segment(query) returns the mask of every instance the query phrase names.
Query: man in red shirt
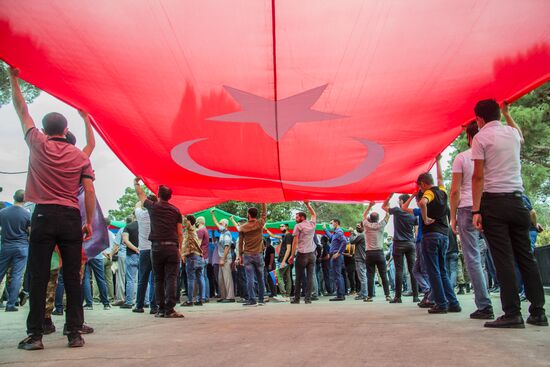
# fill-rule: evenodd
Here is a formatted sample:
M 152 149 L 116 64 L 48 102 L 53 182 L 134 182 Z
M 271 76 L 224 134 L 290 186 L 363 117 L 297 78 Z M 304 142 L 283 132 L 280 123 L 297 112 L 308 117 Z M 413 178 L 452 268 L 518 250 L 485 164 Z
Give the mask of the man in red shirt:
M 29 147 L 29 169 L 26 186 L 26 200 L 37 203 L 31 219 L 31 235 L 29 243 L 28 271 L 30 272 L 30 308 L 27 320 L 27 331 L 28 337 L 19 343 L 18 349 L 30 350 L 43 349 L 42 341 L 46 292 L 49 279 L 50 261 L 55 245 L 59 248 L 64 266 L 63 276 L 67 294 L 67 303 L 66 324 L 68 332 L 69 347 L 80 347 L 84 345 L 80 332 L 83 322 L 82 293 L 80 282 L 80 271 L 83 235 L 85 240 L 91 238 L 93 213 L 95 208 L 94 174 L 88 157 L 64 138 L 67 132 L 67 119 L 57 112 L 47 113 L 42 120 L 44 134 L 39 131 L 29 113 L 18 83 L 18 70 L 10 67 L 10 82 L 12 89 L 12 99 L 22 127 L 26 143 Z M 81 184 L 85 190 L 86 223 L 82 226 L 77 195 Z

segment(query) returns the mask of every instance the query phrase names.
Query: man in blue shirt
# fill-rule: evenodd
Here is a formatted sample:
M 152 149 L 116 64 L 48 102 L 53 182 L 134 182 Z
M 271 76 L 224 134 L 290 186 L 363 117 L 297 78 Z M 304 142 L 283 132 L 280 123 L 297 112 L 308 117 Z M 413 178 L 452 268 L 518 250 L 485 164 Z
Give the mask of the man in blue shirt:
M 23 208 L 24 202 L 24 190 L 17 190 L 14 195 L 14 205 L 10 207 L 0 210 L 1 243 L 0 256 L 0 283 L 3 279 L 9 267 L 12 267 L 12 276 L 10 284 L 8 286 L 8 301 L 5 310 L 6 312 L 19 311 L 15 306 L 21 285 L 23 273 L 27 262 L 28 252 L 28 241 L 30 222 L 30 214 L 27 210 Z
M 341 301 L 345 300 L 345 283 L 342 272 L 344 260 L 342 255 L 346 248 L 347 242 L 343 231 L 340 227 L 340 219 L 334 219 L 330 221 L 330 232 L 327 228 L 325 223 L 323 226 L 326 234 L 330 241 L 330 248 L 329 252 L 330 256 L 330 272 L 332 280 L 336 285 L 336 297 L 330 299 L 330 301 Z

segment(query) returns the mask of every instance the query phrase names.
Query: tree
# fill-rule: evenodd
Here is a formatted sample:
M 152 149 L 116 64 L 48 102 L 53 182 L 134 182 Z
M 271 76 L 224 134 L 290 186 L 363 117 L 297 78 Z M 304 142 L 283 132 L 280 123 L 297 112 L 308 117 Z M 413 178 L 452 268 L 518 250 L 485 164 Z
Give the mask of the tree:
M 9 80 L 9 74 L 8 65 L 1 61 L 0 62 L 0 107 L 11 102 L 11 90 Z M 41 90 L 34 86 L 21 80 L 21 89 L 24 97 L 27 103 L 32 103 L 36 97 L 40 94 Z
M 124 194 L 116 201 L 120 208 L 113 210 L 109 210 L 109 218 L 116 220 L 123 220 L 129 216 L 133 214 L 138 198 L 135 189 L 132 187 L 126 187 Z M 147 196 L 152 192 L 148 188 L 143 185 L 142 186 Z

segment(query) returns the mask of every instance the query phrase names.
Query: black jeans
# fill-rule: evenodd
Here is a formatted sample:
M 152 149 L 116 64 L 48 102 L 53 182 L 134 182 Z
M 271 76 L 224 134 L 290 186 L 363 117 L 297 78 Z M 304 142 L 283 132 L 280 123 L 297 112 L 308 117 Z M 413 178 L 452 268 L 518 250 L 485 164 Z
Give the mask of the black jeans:
M 177 301 L 177 283 L 181 258 L 179 249 L 176 243 L 172 244 L 161 244 L 153 240 L 152 244 L 151 257 L 153 265 L 153 271 L 155 292 L 155 296 L 160 312 L 170 313 L 173 311 Z
M 304 297 L 306 301 L 311 300 L 311 294 L 314 268 L 316 260 L 316 252 L 312 252 L 308 253 L 298 253 L 296 257 L 296 261 L 295 265 L 296 267 L 294 297 L 295 300 L 299 300 L 300 298 L 302 283 L 302 279 L 304 275 L 304 270 L 307 270 L 306 276 L 305 297 Z
M 370 250 L 366 252 L 367 279 L 368 287 L 368 297 L 373 297 L 374 291 L 374 279 L 377 268 L 382 284 L 385 296 L 390 296 L 389 285 L 387 275 L 387 267 L 386 262 L 385 255 L 383 250 Z
M 84 320 L 82 302 L 82 292 L 80 274 L 82 255 L 82 242 L 81 217 L 78 209 L 65 206 L 49 204 L 37 204 L 31 218 L 32 235 L 30 236 L 29 247 L 28 267 L 30 276 L 30 296 L 29 300 L 30 308 L 27 320 L 27 331 L 29 335 L 41 336 L 43 332 L 43 325 L 45 314 L 45 305 L 47 286 L 49 281 L 51 256 L 56 243 L 60 251 L 63 264 L 63 279 L 67 296 L 66 325 L 70 334 L 77 334 L 82 326 Z
M 147 287 L 149 283 L 149 279 L 150 275 L 153 270 L 153 267 L 151 255 L 151 250 L 141 250 L 139 254 L 138 281 L 137 294 L 136 299 L 136 308 L 140 309 L 144 307 L 145 296 L 147 291 Z M 150 300 L 150 306 L 152 310 L 157 308 L 155 296 L 152 297 L 154 298 Z
M 414 242 L 394 241 L 393 248 L 393 257 L 396 271 L 395 278 L 396 285 L 395 294 L 395 298 L 401 298 L 403 284 L 403 257 L 406 257 L 407 266 L 411 280 L 411 284 L 413 297 L 418 297 L 418 292 L 416 280 L 413 274 L 413 269 L 416 258 L 416 248 Z
M 525 294 L 530 303 L 529 312 L 533 315 L 537 316 L 545 312 L 544 308 L 545 298 L 542 282 L 538 267 L 531 248 L 529 233 L 530 218 L 529 212 L 524 206 L 521 197 L 488 197 L 484 194 L 482 198 L 480 207 L 483 227 L 494 263 L 498 280 L 500 284 L 500 296 L 503 310 L 506 316 L 521 315 L 521 310 L 518 286 L 515 271 L 516 261 L 525 285 Z
M 349 288 L 349 292 L 352 293 L 356 292 L 360 286 L 358 287 L 356 276 L 356 271 L 355 260 L 353 257 L 348 259 L 346 256 L 345 260 L 346 276 L 348 280 Z

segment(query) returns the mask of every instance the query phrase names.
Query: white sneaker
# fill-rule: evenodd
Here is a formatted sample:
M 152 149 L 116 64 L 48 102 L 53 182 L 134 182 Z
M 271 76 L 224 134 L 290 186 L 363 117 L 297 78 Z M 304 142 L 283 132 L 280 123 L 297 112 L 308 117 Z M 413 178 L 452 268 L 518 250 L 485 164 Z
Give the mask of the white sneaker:
M 276 297 L 272 297 L 274 301 L 279 302 L 287 302 L 287 298 L 286 300 L 284 297 L 274 296 Z

